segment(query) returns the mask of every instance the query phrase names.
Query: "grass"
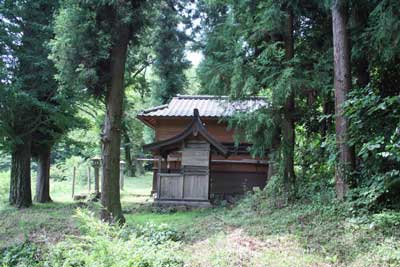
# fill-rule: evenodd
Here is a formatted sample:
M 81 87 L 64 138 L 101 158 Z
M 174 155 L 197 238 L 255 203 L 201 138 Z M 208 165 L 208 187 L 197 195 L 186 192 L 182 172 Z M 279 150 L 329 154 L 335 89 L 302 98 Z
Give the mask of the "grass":
M 292 205 L 277 209 L 270 208 L 267 200 L 259 196 L 249 196 L 233 207 L 219 207 L 207 209 L 179 210 L 166 208 L 162 209 L 153 207 L 150 195 L 152 177 L 150 173 L 140 177 L 128 177 L 125 181 L 125 190 L 121 192 L 123 209 L 127 220 L 127 227 L 146 224 L 150 222 L 157 225 L 167 224 L 184 235 L 181 252 L 184 256 L 186 266 L 216 266 L 220 267 L 247 266 L 270 266 L 274 267 L 305 266 L 338 266 L 342 267 L 387 266 L 400 266 L 400 213 L 392 212 L 383 212 L 377 216 L 367 213 L 356 215 L 352 214 L 349 203 L 337 203 L 323 204 L 313 203 Z M 54 202 L 49 204 L 36 204 L 30 209 L 17 210 L 7 205 L 8 173 L 0 173 L 0 248 L 28 240 L 41 245 L 56 243 L 69 234 L 80 235 L 74 216 L 77 207 L 92 208 L 91 204 L 84 204 L 71 201 L 71 185 L 69 181 L 57 182 L 52 181 L 51 194 Z M 76 191 L 83 193 L 88 190 L 85 185 L 80 185 Z
M 83 207 L 94 208 L 96 204 L 92 203 L 87 204 L 85 203 L 73 201 L 72 196 L 72 186 L 71 181 L 51 181 L 51 190 L 50 194 L 53 202 L 44 204 L 36 203 L 29 209 L 23 209 L 19 210 L 8 205 L 8 198 L 9 176 L 9 172 L 0 172 L 0 249 L 6 247 L 29 240 L 40 243 L 49 242 L 53 243 L 58 241 L 68 234 L 77 234 L 78 230 L 73 216 L 78 207 Z M 150 174 L 139 177 L 127 177 L 125 181 L 126 190 L 122 191 L 122 200 L 124 207 L 133 208 L 141 205 L 150 199 L 151 183 Z M 87 185 L 76 183 L 75 194 L 87 194 L 88 190 Z M 35 179 L 32 179 L 32 192 L 34 192 Z

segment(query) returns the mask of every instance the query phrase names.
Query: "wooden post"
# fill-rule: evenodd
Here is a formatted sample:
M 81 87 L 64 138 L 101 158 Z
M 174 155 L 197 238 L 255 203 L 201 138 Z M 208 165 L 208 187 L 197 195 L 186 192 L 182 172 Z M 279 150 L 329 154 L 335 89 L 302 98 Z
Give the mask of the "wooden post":
M 139 176 L 140 176 L 144 175 L 145 171 L 144 172 L 143 161 L 139 160 L 136 159 L 135 162 L 137 172 Z
M 87 170 L 88 180 L 88 194 L 90 194 L 91 190 L 91 171 L 89 166 Z
M 101 158 L 99 157 L 95 157 L 91 159 L 92 163 L 92 167 L 94 168 L 94 188 L 96 196 L 97 198 L 99 195 L 99 191 L 100 193 L 99 187 L 100 189 L 99 182 L 99 172 L 101 164 Z
M 161 191 L 161 180 L 162 164 L 162 160 L 161 156 L 158 156 L 157 167 L 158 167 L 157 178 L 157 197 L 155 198 L 160 199 Z
M 74 198 L 75 188 L 76 171 L 76 168 L 74 165 L 73 169 L 73 173 L 72 186 L 72 198 Z
M 124 161 L 120 161 L 120 190 L 123 190 L 124 188 L 124 169 L 125 163 Z
M 100 190 L 99 189 L 99 167 L 95 167 L 94 170 L 94 187 L 96 195 L 98 194 Z

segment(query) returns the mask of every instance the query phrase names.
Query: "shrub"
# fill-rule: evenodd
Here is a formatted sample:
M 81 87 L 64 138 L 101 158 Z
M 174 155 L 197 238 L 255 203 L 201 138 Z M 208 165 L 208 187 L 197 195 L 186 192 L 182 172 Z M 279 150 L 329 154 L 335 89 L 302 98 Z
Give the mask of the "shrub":
M 400 224 L 400 212 L 388 211 L 383 211 L 383 212 L 376 214 L 372 215 L 372 220 L 373 224 L 384 230 L 386 230 L 390 233 L 393 227 L 399 228 Z
M 354 175 L 354 179 L 353 184 L 357 186 L 358 192 L 358 196 L 361 200 L 359 204 L 371 209 L 378 210 L 382 208 L 399 208 L 400 176 L 400 126 L 399 122 L 400 114 L 400 96 L 396 95 L 392 96 L 385 96 L 381 94 L 374 84 L 373 78 L 371 85 L 359 90 L 354 90 L 350 93 L 349 98 L 345 105 L 345 111 L 350 123 L 349 128 L 350 143 L 355 145 L 359 162 L 357 171 Z
M 49 254 L 46 264 L 53 267 L 64 266 L 62 267 L 72 266 L 76 267 L 80 266 L 117 267 L 142 267 L 163 266 L 168 267 L 183 266 L 183 262 L 179 255 L 180 243 L 174 241 L 176 234 L 165 226 L 159 227 L 148 225 L 136 231 L 125 227 L 121 228 L 117 226 L 104 223 L 93 217 L 92 214 L 78 210 L 77 216 L 81 223 L 82 235 L 78 237 L 68 237 L 65 241 L 58 243 L 55 247 Z
M 168 227 L 166 224 L 156 225 L 152 223 L 148 223 L 144 225 L 139 225 L 135 230 L 136 235 L 141 238 L 147 241 L 156 245 L 158 245 L 169 241 L 173 241 L 176 242 L 181 240 L 182 239 L 182 235 L 175 230 Z
M 39 249 L 33 244 L 29 242 L 26 242 L 21 244 L 16 245 L 6 248 L 2 251 L 0 251 L 0 266 L 4 267 L 25 266 L 29 266 L 31 267 L 38 266 L 39 262 Z

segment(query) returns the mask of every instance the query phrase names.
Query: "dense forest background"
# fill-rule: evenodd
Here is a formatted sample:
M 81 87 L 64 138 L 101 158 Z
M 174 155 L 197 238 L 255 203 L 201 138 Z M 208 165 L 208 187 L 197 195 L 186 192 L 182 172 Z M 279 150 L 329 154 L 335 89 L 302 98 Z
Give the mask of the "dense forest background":
M 152 139 L 150 130 L 145 130 L 135 117 L 139 110 L 154 105 L 167 103 L 177 93 L 227 95 L 234 99 L 265 95 L 270 103 L 269 107 L 251 114 L 241 114 L 230 120 L 231 127 L 238 129 L 239 136 L 254 144 L 252 151 L 255 156 L 267 157 L 272 161 L 270 191 L 289 200 L 327 193 L 335 187 L 340 199 L 349 190 L 349 198 L 359 199 L 366 208 L 396 206 L 400 183 L 399 176 L 399 30 L 398 1 L 313 2 L 291 1 L 160 1 L 149 3 L 138 1 L 135 7 L 131 1 L 120 7 L 109 3 L 62 1 L 36 1 L 32 2 L 2 1 L 2 66 L 1 115 L 2 150 L 12 161 L 3 160 L 2 168 L 12 168 L 12 181 L 22 180 L 28 188 L 30 158 L 34 159 L 44 176 L 48 176 L 48 161 L 61 164 L 75 156 L 85 159 L 102 154 L 100 142 L 105 146 L 104 138 L 110 110 L 115 106 L 121 132 L 122 140 L 113 145 L 124 149 L 129 172 L 133 173 L 132 158 L 142 155 L 141 144 Z M 115 71 L 120 81 L 114 81 L 112 50 L 123 34 L 113 27 L 128 27 L 119 61 L 123 64 Z M 30 196 L 20 200 L 16 191 L 9 201 L 20 206 L 30 206 Z M 191 51 L 203 59 L 198 66 L 191 65 L 186 56 Z M 114 7 L 113 21 L 109 21 L 108 7 Z M 120 92 L 115 101 L 110 92 Z M 38 197 L 44 201 L 51 199 L 47 195 Z
M 153 131 L 136 119 L 137 112 L 146 108 L 167 103 L 176 94 L 228 95 L 232 101 L 264 96 L 269 105 L 251 113 L 239 113 L 228 119 L 229 127 L 236 130 L 237 139 L 253 144 L 250 149 L 253 156 L 265 158 L 269 161 L 268 183 L 265 189 L 250 193 L 227 215 L 226 210 L 200 213 L 215 230 L 225 224 L 230 226 L 265 225 L 265 229 L 254 229 L 254 235 L 263 235 L 270 225 L 282 232 L 293 228 L 281 229 L 290 221 L 302 235 L 307 251 L 316 251 L 335 266 L 346 266 L 356 258 L 363 267 L 365 255 L 378 255 L 377 266 L 396 266 L 400 261 L 395 230 L 400 222 L 400 2 L 395 0 L 211 0 L 50 0 L 0 0 L 0 175 L 7 175 L 7 181 L 0 179 L 0 196 L 8 195 L 7 208 L 18 214 L 35 210 L 33 203 L 47 203 L 52 201 L 50 187 L 58 181 L 71 181 L 72 168 L 76 168 L 79 183 L 84 184 L 91 157 L 102 157 L 100 208 L 95 210 L 105 222 L 124 224 L 128 210 L 121 205 L 120 176 L 120 160 L 126 161 L 125 174 L 130 178 L 144 173 L 136 158 L 151 156 L 142 150 L 142 145 L 154 141 Z M 78 217 L 85 222 L 83 232 L 91 245 L 83 250 L 74 238 L 55 249 L 47 266 L 89 266 L 100 260 L 106 266 L 127 264 L 133 259 L 129 247 L 145 248 L 146 257 L 139 248 L 137 257 L 150 266 L 183 266 L 182 262 L 174 259 L 177 246 L 178 234 L 160 227 L 137 228 L 133 235 L 128 228 L 115 228 L 99 222 L 83 211 L 78 209 Z M 29 246 L 10 250 L 15 257 L 36 257 Z M 349 217 L 360 223 L 354 228 L 343 230 Z M 185 231 L 212 232 L 189 225 Z M 355 252 L 348 240 L 353 238 L 359 241 Z M 107 251 L 115 251 L 115 259 L 102 252 L 105 247 Z M 64 206 L 51 206 L 52 211 L 63 210 Z M 388 256 L 387 251 L 396 251 Z
M 400 2 L 396 0 L 327 0 L 323 1 L 283 0 L 199 0 L 116 1 L 106 0 L 16 1 L 0 0 L 0 170 L 8 172 L 10 178 L 9 187 L 5 189 L 9 204 L 21 208 L 31 207 L 33 199 L 40 203 L 51 201 L 50 188 L 53 181 L 70 180 L 72 166 L 78 166 L 78 172 L 85 173 L 92 157 L 100 155 L 103 159 L 101 213 L 102 220 L 124 222 L 119 186 L 120 159 L 126 162 L 126 176 L 135 176 L 138 171 L 135 159 L 146 155 L 141 146 L 153 140 L 153 133 L 136 119 L 137 112 L 145 108 L 166 103 L 177 94 L 227 95 L 232 99 L 243 99 L 255 96 L 265 97 L 270 105 L 256 112 L 238 114 L 229 120 L 229 126 L 237 131 L 237 139 L 252 143 L 251 154 L 269 159 L 268 187 L 255 195 L 256 203 L 266 201 L 276 208 L 305 203 L 347 203 L 354 214 L 368 214 L 384 211 L 399 211 L 400 202 Z M 32 169 L 36 177 L 35 193 L 31 192 Z

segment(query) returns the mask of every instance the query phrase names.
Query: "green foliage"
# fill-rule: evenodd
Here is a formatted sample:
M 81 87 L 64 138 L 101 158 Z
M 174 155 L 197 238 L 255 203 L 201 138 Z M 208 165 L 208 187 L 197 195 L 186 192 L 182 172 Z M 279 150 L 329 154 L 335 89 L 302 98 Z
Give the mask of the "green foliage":
M 400 8 L 400 2 L 393 0 L 384 0 L 375 5 L 369 16 L 368 26 L 364 34 L 363 33 L 364 44 L 368 46 L 372 54 L 371 58 L 381 63 L 386 62 L 392 63 L 399 59 L 400 48 L 400 22 L 398 18 L 398 11 Z
M 77 125 L 79 121 L 74 119 L 74 101 L 68 93 L 59 89 L 54 77 L 56 70 L 52 62 L 48 58 L 49 51 L 48 44 L 53 34 L 51 19 L 58 6 L 58 1 L 37 1 L 33 2 L 15 1 L 3 1 L 0 5 L 1 15 L 4 19 L 1 25 L 2 29 L 2 40 L 1 45 L 2 55 L 1 59 L 4 72 L 1 80 L 0 115 L 0 136 L 1 134 L 0 145 L 3 150 L 9 150 L 16 144 L 21 143 L 22 137 L 33 133 L 33 151 L 42 145 L 53 145 L 65 131 Z
M 2 252 L 0 249 L 0 266 L 5 267 L 19 267 L 28 266 L 32 267 L 39 266 L 39 259 L 40 261 L 39 254 L 40 250 L 36 245 L 29 242 L 24 243 L 3 249 Z
M 245 229 L 254 236 L 259 237 L 270 242 L 274 237 L 278 238 L 280 243 L 288 244 L 284 241 L 289 236 L 295 239 L 301 247 L 305 249 L 307 254 L 314 257 L 316 253 L 322 257 L 328 266 L 351 266 L 355 267 L 368 266 L 396 266 L 400 263 L 399 258 L 399 216 L 398 212 L 385 211 L 374 214 L 353 214 L 352 202 L 338 203 L 333 200 L 321 202 L 316 199 L 311 199 L 305 203 L 290 205 L 276 205 L 275 199 L 270 199 L 268 189 L 250 194 L 240 201 L 238 205 L 228 212 L 224 213 L 223 219 L 225 224 L 231 224 L 241 229 Z M 282 247 L 279 255 L 286 250 L 293 251 L 293 247 L 289 248 Z M 304 260 L 305 253 L 299 258 L 295 258 L 297 263 L 299 259 Z M 292 266 L 283 264 L 278 266 Z
M 176 242 L 181 240 L 182 239 L 182 235 L 178 232 L 176 230 L 172 229 L 167 225 L 165 224 L 161 224 L 157 225 L 152 223 L 148 223 L 144 225 L 139 225 L 135 230 L 136 235 L 139 237 L 143 238 L 143 239 L 152 243 L 155 245 L 159 245 L 168 241 L 172 241 Z
M 383 212 L 376 214 L 373 215 L 373 221 L 372 219 L 373 224 L 377 226 L 382 229 L 389 229 L 394 230 L 391 228 L 395 228 L 400 226 L 400 214 L 399 212 L 387 211 L 383 211 Z
M 57 77 L 62 86 L 66 86 L 72 90 L 79 90 L 83 91 L 87 88 L 97 94 L 101 94 L 103 88 L 99 88 L 104 83 L 100 66 L 109 58 L 109 49 L 111 45 L 111 37 L 109 32 L 97 28 L 96 15 L 96 9 L 84 8 L 91 3 L 73 4 L 73 1 L 66 1 L 55 18 L 55 38 L 51 41 L 52 52 L 52 56 L 58 71 Z M 87 38 L 87 36 L 95 36 L 98 38 Z
M 285 102 L 294 92 L 295 110 L 291 112 L 296 122 L 296 145 L 295 149 L 296 181 L 300 198 L 307 199 L 317 196 L 326 200 L 332 197 L 334 167 L 337 162 L 334 132 L 334 101 L 332 87 L 333 57 L 330 7 L 333 1 L 311 2 L 306 5 L 297 1 L 223 1 L 201 1 L 199 8 L 201 13 L 203 32 L 200 42 L 205 57 L 198 69 L 202 92 L 213 94 L 227 94 L 234 98 L 253 96 L 264 96 L 269 100 L 270 106 L 254 113 L 240 114 L 230 121 L 230 127 L 235 129 L 240 139 L 255 144 L 251 149 L 253 155 L 264 157 L 266 151 L 276 151 L 268 157 L 283 166 L 287 149 L 284 142 L 282 124 L 285 120 Z M 378 203 L 391 206 L 398 202 L 396 195 L 399 189 L 398 142 L 398 112 L 399 40 L 398 1 L 365 1 L 361 3 L 351 3 L 349 26 L 352 40 L 352 67 L 355 87 L 349 98 L 347 116 L 350 121 L 350 144 L 355 145 L 360 164 L 354 181 L 349 181 L 353 187 L 361 186 L 350 196 L 371 207 Z M 295 55 L 289 61 L 285 54 L 286 50 L 288 9 L 294 15 L 294 39 Z M 278 175 L 274 180 L 274 189 L 277 194 L 282 184 Z M 371 86 L 363 89 L 369 81 Z
M 40 244 L 40 255 L 35 254 L 28 263 L 20 266 L 32 266 L 39 259 L 39 266 L 70 266 L 74 263 L 78 266 L 124 266 L 129 263 L 133 266 L 175 266 L 228 266 L 273 266 L 278 267 L 313 266 L 364 267 L 388 266 L 393 267 L 399 265 L 399 213 L 389 210 L 372 214 L 368 212 L 361 214 L 354 212 L 352 203 L 347 202 L 341 203 L 335 201 L 323 202 L 311 200 L 300 203 L 276 206 L 266 191 L 259 190 L 246 196 L 235 205 L 210 209 L 194 209 L 189 211 L 163 212 L 153 208 L 144 199 L 132 198 L 131 193 L 139 193 L 138 189 L 149 192 L 152 176 L 140 178 L 146 180 L 146 184 L 139 184 L 137 179 L 126 179 L 125 189 L 122 193 L 122 199 L 127 219 L 127 225 L 122 228 L 102 223 L 80 203 L 70 204 L 70 182 L 53 182 L 53 194 L 55 202 L 51 204 L 39 204 L 30 209 L 19 210 L 7 207 L 0 210 L 0 225 L 5 226 L 0 229 L 0 246 L 4 246 L 10 238 L 19 240 L 21 233 L 41 241 L 44 236 L 59 243 Z M 82 207 L 77 217 L 71 217 L 78 205 Z M 167 227 L 164 223 L 172 224 L 174 228 Z M 7 245 L 12 251 L 14 246 Z M 80 232 L 75 225 L 79 226 Z
M 142 151 L 142 146 L 144 143 L 144 130 L 143 123 L 136 118 L 140 110 L 147 108 L 147 106 L 151 101 L 148 96 L 143 97 L 133 88 L 129 87 L 126 92 L 125 101 L 125 109 L 123 123 L 126 136 L 125 135 L 124 142 L 124 146 L 129 145 L 131 150 L 131 154 L 135 157 L 144 153 Z
M 54 164 L 51 168 L 50 177 L 55 181 L 72 181 L 72 175 L 74 166 L 76 169 L 76 183 L 81 184 L 87 184 L 87 177 L 88 167 L 92 168 L 91 164 L 89 159 L 85 160 L 84 158 L 77 156 L 73 156 L 65 159 L 57 164 Z
M 236 134 L 235 138 L 237 143 L 241 140 L 249 140 L 253 145 L 251 148 L 251 153 L 255 156 L 262 157 L 266 157 L 265 152 L 273 147 L 273 138 L 275 134 L 279 131 L 279 125 L 281 121 L 279 117 L 277 117 L 273 108 L 264 108 L 262 109 L 256 111 L 258 112 L 244 113 L 240 113 L 236 114 L 233 118 L 228 121 L 228 127 L 234 129 Z
M 128 229 L 103 223 L 86 212 L 78 210 L 77 216 L 80 221 L 83 234 L 78 237 L 71 237 L 57 244 L 50 253 L 47 264 L 54 267 L 61 266 L 116 266 L 120 267 L 125 266 L 147 267 L 156 266 L 163 266 L 167 267 L 180 266 L 184 265 L 177 252 L 181 244 L 170 240 L 168 232 L 165 234 L 161 233 L 167 229 L 156 228 L 156 229 L 149 225 L 141 230 L 140 234 L 138 235 Z
M 178 24 L 181 24 L 183 19 L 181 14 L 179 12 L 179 1 L 164 0 L 160 1 L 160 6 L 155 23 L 155 27 L 153 35 L 153 45 L 155 57 L 154 68 L 154 72 L 158 79 L 154 85 L 153 97 L 156 103 L 160 103 L 165 104 L 174 96 L 178 93 L 183 92 L 187 84 L 187 80 L 184 71 L 190 67 L 190 63 L 185 57 L 185 45 L 188 38 L 183 30 L 178 30 Z
M 372 207 L 377 204 L 393 206 L 397 206 L 398 200 L 397 196 L 400 191 L 400 143 L 399 124 L 400 116 L 399 112 L 400 108 L 400 96 L 390 96 L 384 97 L 380 96 L 378 91 L 369 86 L 368 87 L 354 91 L 346 104 L 346 113 L 350 121 L 350 128 L 349 132 L 352 144 L 360 144 L 358 151 L 358 155 L 360 158 L 360 166 L 358 176 L 358 183 L 361 188 L 356 189 L 357 193 L 364 199 L 365 203 L 368 207 Z
M 290 194 L 295 191 L 294 176 L 292 169 L 294 141 L 285 132 L 291 132 L 294 122 L 307 132 L 299 132 L 300 139 L 309 132 L 318 133 L 320 124 L 316 119 L 321 115 L 328 115 L 334 110 L 328 111 L 319 109 L 331 98 L 332 82 L 331 26 L 326 9 L 315 2 L 306 7 L 297 1 L 228 1 L 205 2 L 202 6 L 204 11 L 203 28 L 204 26 L 203 51 L 205 57 L 198 70 L 203 92 L 214 94 L 227 94 L 236 99 L 258 96 L 266 97 L 269 106 L 256 112 L 239 114 L 230 121 L 230 127 L 235 129 L 239 135 L 238 140 L 246 141 L 253 144 L 251 151 L 254 156 L 265 157 L 268 152 L 271 161 L 276 162 L 279 175 L 275 179 L 283 179 L 286 183 L 278 183 Z M 314 135 L 305 137 L 306 142 L 315 142 L 312 153 L 319 153 L 317 145 L 323 143 L 325 136 Z M 324 165 L 318 156 L 306 158 L 319 168 L 326 170 L 324 179 L 332 169 Z M 290 14 L 293 14 L 293 44 L 289 42 L 289 20 Z M 311 94 L 314 98 L 314 103 L 310 104 L 307 98 Z M 291 46 L 292 44 L 296 53 L 292 57 Z M 301 177 L 304 184 L 309 177 Z M 298 154 L 297 159 L 304 159 L 303 155 Z
M 51 46 L 52 50 L 51 57 L 54 62 L 58 72 L 57 78 L 61 85 L 78 94 L 87 93 L 100 97 L 104 96 L 111 77 L 109 70 L 111 62 L 110 59 L 110 50 L 116 39 L 115 25 L 119 23 L 130 25 L 130 34 L 129 38 L 134 40 L 135 46 L 139 39 L 137 38 L 143 29 L 146 22 L 146 17 L 142 14 L 145 1 L 139 1 L 134 5 L 130 2 L 118 3 L 114 1 L 85 1 L 76 3 L 76 1 L 69 0 L 64 2 L 55 19 L 55 37 L 51 42 Z

